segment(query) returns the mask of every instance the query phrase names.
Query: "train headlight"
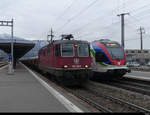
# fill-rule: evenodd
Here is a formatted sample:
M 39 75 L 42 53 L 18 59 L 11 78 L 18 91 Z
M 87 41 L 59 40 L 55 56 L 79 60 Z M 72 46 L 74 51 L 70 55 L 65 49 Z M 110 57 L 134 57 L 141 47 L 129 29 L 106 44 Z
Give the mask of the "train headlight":
M 88 68 L 88 65 L 85 65 L 85 68 Z
M 64 65 L 64 68 L 68 68 L 68 66 L 66 65 Z
M 78 45 L 76 44 L 73 46 L 78 47 Z

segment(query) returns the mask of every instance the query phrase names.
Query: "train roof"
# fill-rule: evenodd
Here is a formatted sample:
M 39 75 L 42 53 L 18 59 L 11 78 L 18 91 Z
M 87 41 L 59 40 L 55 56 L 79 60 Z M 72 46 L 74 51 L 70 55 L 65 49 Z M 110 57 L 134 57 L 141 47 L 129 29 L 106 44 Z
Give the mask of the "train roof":
M 79 44 L 79 43 L 83 44 L 84 43 L 89 44 L 89 42 L 88 41 L 78 40 L 53 40 L 55 41 L 51 42 L 47 45 L 41 48 L 42 49 L 46 48 L 48 46 L 60 44 L 75 44 L 73 43 Z
M 106 43 L 115 43 L 120 44 L 116 41 L 113 41 L 109 39 L 99 39 L 101 40 L 96 40 L 91 43 L 93 43 L 97 42 Z
M 57 40 L 52 43 L 54 44 L 58 44 L 71 43 L 90 43 L 88 41 L 78 40 Z

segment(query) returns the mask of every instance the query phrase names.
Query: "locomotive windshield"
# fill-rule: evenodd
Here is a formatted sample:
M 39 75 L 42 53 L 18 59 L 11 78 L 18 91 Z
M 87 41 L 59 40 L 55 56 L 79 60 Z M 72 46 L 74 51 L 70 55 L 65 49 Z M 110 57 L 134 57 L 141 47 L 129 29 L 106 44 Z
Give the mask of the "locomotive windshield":
M 78 56 L 81 57 L 88 57 L 89 55 L 89 48 L 87 44 L 79 44 L 78 47 Z
M 73 57 L 74 55 L 74 45 L 72 44 L 63 44 L 62 47 L 62 56 L 65 57 Z
M 122 48 L 119 44 L 113 43 L 109 44 L 105 44 L 106 47 L 112 59 L 114 60 L 118 59 L 119 60 L 124 59 L 124 52 Z

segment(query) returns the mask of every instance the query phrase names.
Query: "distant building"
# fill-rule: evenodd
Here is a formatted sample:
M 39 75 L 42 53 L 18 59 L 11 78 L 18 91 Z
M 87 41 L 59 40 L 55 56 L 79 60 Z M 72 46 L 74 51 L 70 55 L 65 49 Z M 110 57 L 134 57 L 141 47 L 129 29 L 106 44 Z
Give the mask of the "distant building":
M 136 62 L 142 65 L 144 65 L 148 63 L 149 61 L 150 63 L 150 50 L 144 50 L 132 49 L 128 49 L 126 50 L 127 60 L 129 62 Z

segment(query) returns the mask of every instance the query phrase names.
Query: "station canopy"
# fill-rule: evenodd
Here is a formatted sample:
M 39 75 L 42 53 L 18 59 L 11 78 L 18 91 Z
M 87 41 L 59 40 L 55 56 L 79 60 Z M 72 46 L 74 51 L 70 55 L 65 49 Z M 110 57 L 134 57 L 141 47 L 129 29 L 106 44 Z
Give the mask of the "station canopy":
M 35 46 L 35 45 L 36 44 L 31 41 L 16 37 L 14 37 L 13 40 L 14 46 L 13 51 L 14 49 L 14 59 L 17 60 L 22 57 L 28 52 Z M 0 35 L 0 49 L 4 51 L 5 53 L 10 54 L 11 54 L 11 43 L 12 39 L 10 35 Z

